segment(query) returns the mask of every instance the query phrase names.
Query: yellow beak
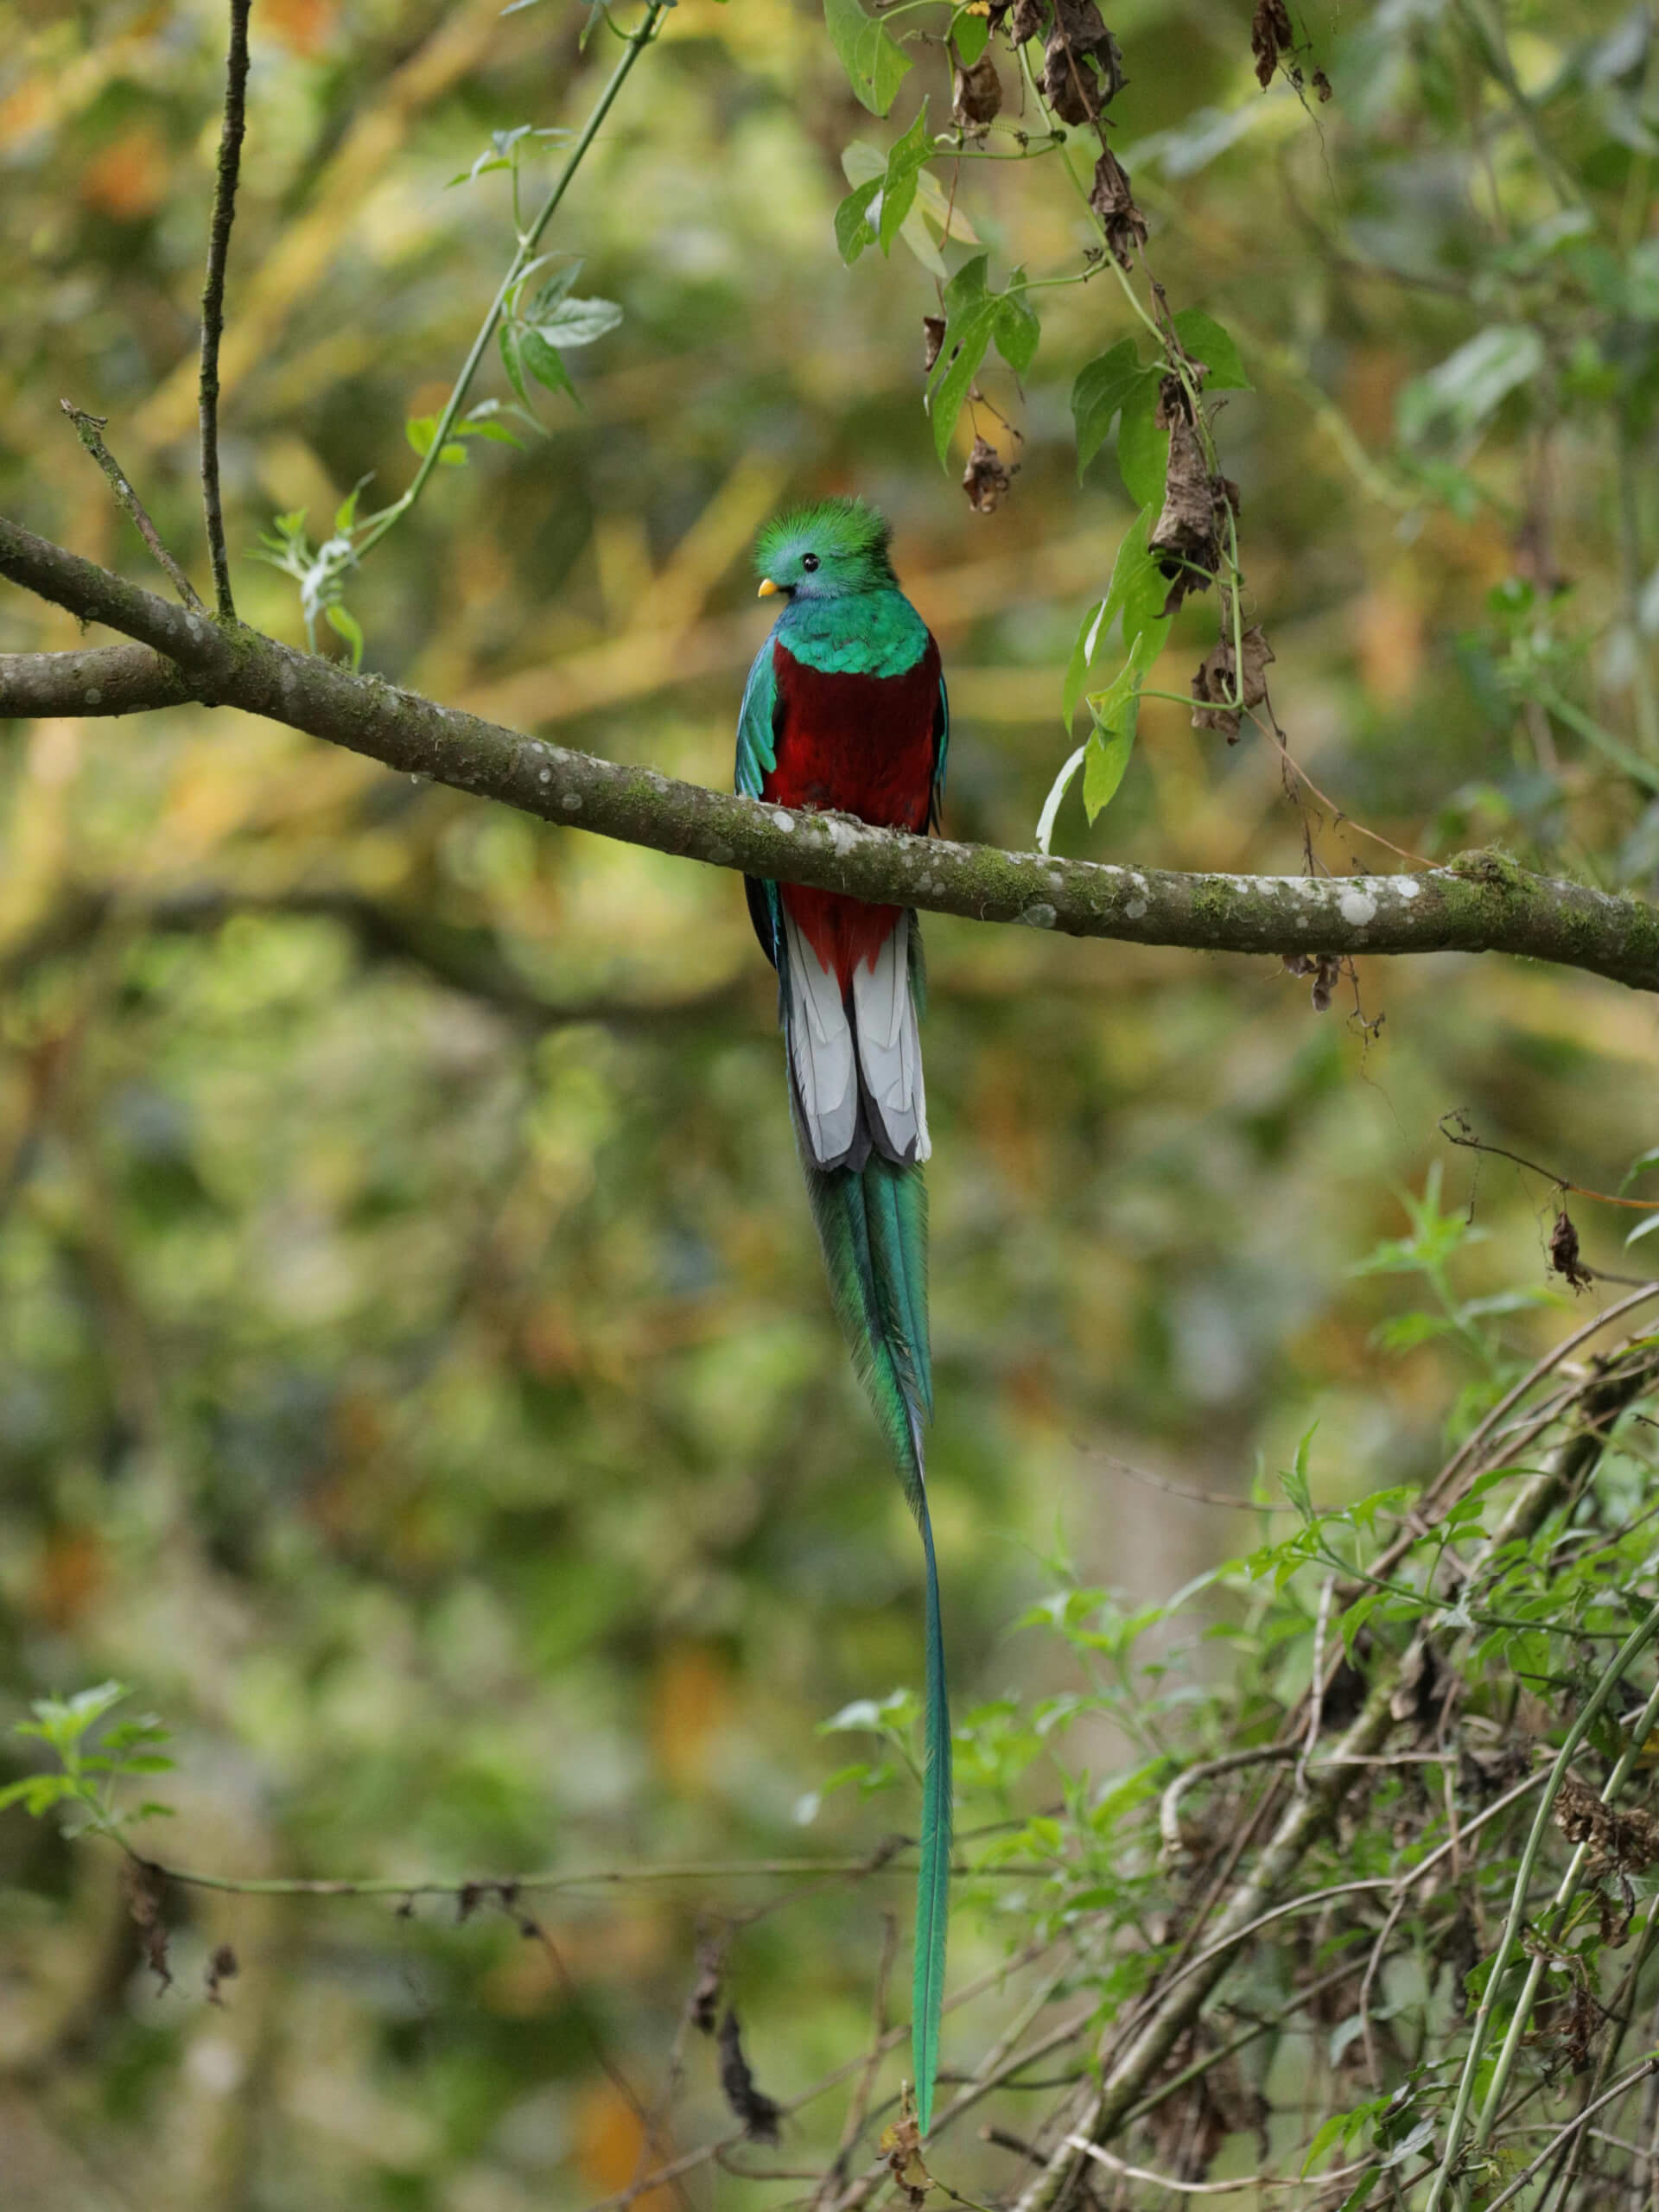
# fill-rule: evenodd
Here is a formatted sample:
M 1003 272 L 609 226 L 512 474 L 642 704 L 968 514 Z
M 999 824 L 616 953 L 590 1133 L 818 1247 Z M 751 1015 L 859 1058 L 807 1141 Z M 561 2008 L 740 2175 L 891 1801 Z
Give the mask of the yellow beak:
M 763 598 L 779 594 L 783 588 L 769 578 L 763 580 L 759 588 L 758 596 Z

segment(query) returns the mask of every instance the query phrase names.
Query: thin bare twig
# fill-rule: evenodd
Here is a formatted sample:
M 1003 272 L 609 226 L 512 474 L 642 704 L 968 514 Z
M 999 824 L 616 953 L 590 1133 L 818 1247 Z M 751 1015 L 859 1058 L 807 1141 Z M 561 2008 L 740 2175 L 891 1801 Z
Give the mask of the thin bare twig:
M 230 26 L 224 108 L 205 283 L 202 296 L 199 401 L 201 479 L 205 524 L 219 617 L 230 620 L 235 613 L 222 514 L 218 444 L 219 354 L 224 324 L 225 282 L 245 123 L 245 91 L 249 64 L 248 32 L 251 0 L 230 0 Z
M 626 2074 L 613 2058 L 597 2029 L 589 2023 L 586 2030 L 595 2061 L 632 2115 L 640 2129 L 640 2158 L 642 2165 L 664 2155 L 665 2116 L 652 2113 Z M 579 2019 L 582 2015 L 579 1990 L 551 1934 L 536 1915 L 521 1907 L 509 1891 L 497 1897 L 500 1909 L 513 1919 L 522 1936 L 536 1943 L 548 1960 L 564 1999 Z M 682 2183 L 677 2180 L 672 2184 L 677 2201 L 690 2212 L 690 2199 Z
M 1560 1195 L 1577 1195 L 1597 1203 L 1615 1205 L 1630 1210 L 1647 1211 L 1659 1211 L 1659 1200 L 1646 1201 L 1605 1192 L 1577 1183 L 1540 1164 L 1503 1147 L 1478 1139 L 1461 1109 L 1453 1109 L 1440 1118 L 1439 1128 L 1447 1142 L 1458 1147 L 1503 1159 L 1546 1179 Z
M 163 543 L 154 523 L 100 435 L 108 420 L 79 409 L 66 397 L 59 404 L 75 429 L 79 442 L 111 484 L 118 503 L 131 519 L 187 608 L 200 613 L 206 611 L 191 582 Z M 92 702 L 99 702 L 96 689 L 87 694 Z
M 1079 1452 L 1116 1472 L 1162 1493 L 1191 1503 L 1271 1515 L 1290 1513 L 1295 1510 L 1287 1504 L 1178 1483 L 1167 1478 L 1138 1467 L 1114 1453 L 1074 1437 L 1072 1440 Z
M 874 1852 L 857 1857 L 812 1859 L 672 1862 L 652 1866 L 607 1867 L 567 1872 L 540 1872 L 459 1880 L 328 1878 L 242 1878 L 213 1874 L 160 1864 L 127 1847 L 130 1854 L 170 1884 L 233 1894 L 346 1898 L 396 1897 L 405 1900 L 428 1897 L 481 1901 L 488 1897 L 651 1883 L 814 1876 L 867 1877 L 886 1870 L 909 1847 L 909 1839 L 888 1839 Z M 1048 1871 L 1041 1866 L 1010 1862 L 1005 1866 L 978 1869 L 959 1865 L 956 1872 L 1033 1876 Z
M 883 1943 L 875 1980 L 873 2010 L 872 2041 L 866 2063 L 855 2087 L 836 2152 L 828 2171 L 820 2178 L 812 2200 L 815 2208 L 834 2203 L 854 2150 L 865 2125 L 874 2087 L 887 2046 L 888 1986 L 897 1945 L 898 1927 L 895 1916 L 890 1912 L 884 1914 Z
M 1298 2177 L 1277 2177 L 1255 2174 L 1209 2183 L 1191 2182 L 1135 2166 L 1116 2158 L 1085 2137 L 1074 2135 L 1067 2139 L 1067 2147 L 1081 2152 L 1093 2162 L 1125 2178 L 1140 2181 L 1183 2196 L 1211 2196 L 1236 2193 L 1241 2190 L 1301 2186 Z M 1363 2160 L 1313 2177 L 1318 2184 L 1359 2175 L 1371 2162 Z
M 1185 1769 L 1163 1790 L 1160 1803 L 1159 1823 L 1163 1857 L 1173 1862 L 1184 1854 L 1179 1814 L 1180 1799 L 1189 1789 L 1210 1780 L 1254 1765 L 1287 1759 L 1294 1754 L 1294 1746 L 1284 1744 L 1270 1744 L 1242 1750 Z

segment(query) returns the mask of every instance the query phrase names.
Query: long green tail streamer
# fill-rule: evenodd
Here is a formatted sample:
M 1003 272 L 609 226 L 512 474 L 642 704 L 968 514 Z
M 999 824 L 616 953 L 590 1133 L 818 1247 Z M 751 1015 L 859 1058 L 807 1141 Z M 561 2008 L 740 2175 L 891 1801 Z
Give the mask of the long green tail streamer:
M 925 1760 L 913 1967 L 912 2009 L 912 2055 L 918 2125 L 924 2136 L 930 2127 L 938 2069 L 945 1966 L 951 1856 L 953 1801 L 950 1727 L 944 1675 L 944 1658 L 932 1531 L 924 1495 L 920 1522 L 926 1565 L 926 1676 Z
M 925 1750 L 912 1991 L 912 2055 L 918 2120 L 924 2134 L 930 2126 L 938 2063 L 948 1923 L 953 1803 L 950 1734 L 937 1564 L 926 1494 L 922 1426 L 931 1412 L 931 1381 L 927 1327 L 925 1189 L 920 1172 L 872 1154 L 861 1170 L 822 1171 L 803 1154 L 805 1178 L 838 1316 L 888 1445 L 922 1538 L 925 1568 Z

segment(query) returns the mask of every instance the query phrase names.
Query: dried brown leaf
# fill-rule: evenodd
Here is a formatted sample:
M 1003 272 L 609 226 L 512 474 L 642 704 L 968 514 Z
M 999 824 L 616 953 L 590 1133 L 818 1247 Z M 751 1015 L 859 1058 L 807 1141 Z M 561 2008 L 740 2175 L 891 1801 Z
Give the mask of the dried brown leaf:
M 908 2212 L 918 2212 L 925 2205 L 931 2181 L 921 2156 L 919 2128 L 906 2097 L 906 2107 L 899 2118 L 883 2130 L 878 2145 Z
M 1192 719 L 1193 727 L 1222 731 L 1230 745 L 1239 739 L 1242 714 L 1264 703 L 1268 695 L 1265 671 L 1275 658 L 1260 626 L 1254 626 L 1242 634 L 1242 677 L 1239 680 L 1232 637 L 1223 637 L 1194 674 L 1190 690 L 1196 703 Z
M 1002 89 L 988 49 L 968 69 L 953 63 L 953 118 L 959 127 L 970 133 L 982 132 L 1001 111 L 1003 105 Z
M 223 1984 L 237 1977 L 240 1970 L 237 1953 L 229 1942 L 222 1942 L 214 1948 L 205 1968 L 204 1980 L 207 2002 L 222 2007 L 225 2001 L 222 1993 Z
M 721 2084 L 729 2107 L 743 2126 L 746 2137 L 750 2140 L 774 2145 L 779 2141 L 782 2107 L 757 2088 L 742 2048 L 741 2028 L 734 2009 L 728 2005 L 721 2021 L 718 2036 Z
M 124 1861 L 123 1890 L 130 1916 L 138 1933 L 146 1963 L 157 1980 L 157 1995 L 173 1985 L 168 1961 L 168 1935 L 161 1914 L 166 1879 L 162 1869 L 155 1864 L 135 1857 Z
M 1574 1846 L 1587 1845 L 1586 1870 L 1593 1876 L 1611 1872 L 1624 1876 L 1642 1872 L 1659 1859 L 1659 1817 L 1638 1807 L 1617 1812 L 1570 1773 L 1564 1780 L 1554 1805 L 1554 1818 L 1567 1840 Z
M 1564 1277 L 1576 1292 L 1592 1287 L 1593 1277 L 1581 1262 L 1579 1236 L 1575 1225 L 1563 1208 L 1557 1212 L 1549 1240 L 1548 1251 L 1551 1268 Z
M 1258 83 L 1264 90 L 1268 86 L 1282 56 L 1289 54 L 1294 47 L 1294 36 L 1286 0 L 1257 0 L 1251 27 L 1251 47 Z
M 1012 473 L 1017 473 L 1018 463 L 1012 471 L 1003 462 L 997 449 L 981 436 L 976 436 L 961 482 L 974 511 L 983 514 L 995 512 L 1010 488 Z
M 1096 168 L 1089 203 L 1103 224 L 1109 248 L 1119 265 L 1127 270 L 1131 268 L 1135 250 L 1146 243 L 1149 230 L 1146 219 L 1133 199 L 1129 175 L 1110 149 L 1103 147 Z
M 1211 475 L 1185 386 L 1173 375 L 1163 378 L 1155 420 L 1171 434 L 1164 507 L 1148 540 L 1148 548 L 1171 586 L 1162 613 L 1173 613 L 1191 592 L 1207 588 L 1220 566 L 1220 527 L 1233 492 L 1224 479 Z
M 1053 20 L 1046 45 L 1042 86 L 1045 99 L 1064 122 L 1075 126 L 1096 120 L 1125 82 L 1121 54 L 1115 38 L 1101 17 L 1095 0 L 1053 0 Z

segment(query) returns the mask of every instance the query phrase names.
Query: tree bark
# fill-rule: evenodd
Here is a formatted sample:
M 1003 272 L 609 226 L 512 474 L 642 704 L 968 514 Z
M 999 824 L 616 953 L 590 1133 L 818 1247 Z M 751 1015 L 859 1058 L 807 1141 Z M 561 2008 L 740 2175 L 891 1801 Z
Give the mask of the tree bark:
M 1659 989 L 1659 912 L 1643 901 L 1528 873 L 1502 854 L 1476 851 L 1419 874 L 1320 879 L 1178 873 L 1089 862 L 911 836 L 830 813 L 795 812 L 550 744 L 279 644 L 241 625 L 178 607 L 0 518 L 0 575 L 134 642 L 77 652 L 0 656 L 0 716 L 121 714 L 192 700 L 239 708 L 354 751 L 394 769 L 508 804 L 548 821 L 756 876 L 841 892 L 871 901 L 1149 945 L 1266 955 L 1502 951 L 1573 967 L 1642 989 Z

